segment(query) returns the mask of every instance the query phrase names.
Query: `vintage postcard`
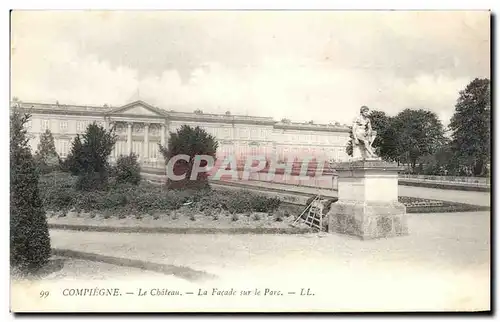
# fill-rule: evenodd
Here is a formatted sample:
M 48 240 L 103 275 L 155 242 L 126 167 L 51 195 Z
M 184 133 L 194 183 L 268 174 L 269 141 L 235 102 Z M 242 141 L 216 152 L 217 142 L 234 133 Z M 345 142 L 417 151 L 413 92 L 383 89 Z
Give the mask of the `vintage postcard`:
M 491 131 L 490 34 L 490 11 L 174 11 L 41 11 L 13 10 L 11 14 L 10 181 L 10 308 L 12 312 L 480 312 L 491 311 L 491 253 L 490 216 Z

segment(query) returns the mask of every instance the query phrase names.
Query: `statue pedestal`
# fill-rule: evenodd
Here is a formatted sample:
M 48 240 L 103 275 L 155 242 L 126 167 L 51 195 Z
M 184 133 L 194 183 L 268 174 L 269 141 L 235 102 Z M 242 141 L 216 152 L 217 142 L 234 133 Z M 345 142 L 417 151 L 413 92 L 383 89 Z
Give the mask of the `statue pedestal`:
M 378 160 L 360 160 L 352 162 L 336 164 L 336 169 L 338 176 L 338 201 L 332 205 L 328 215 L 328 231 L 345 234 L 354 235 L 364 239 L 399 236 L 408 234 L 408 230 L 406 208 L 403 204 L 398 202 L 398 172 L 402 168 L 390 163 Z

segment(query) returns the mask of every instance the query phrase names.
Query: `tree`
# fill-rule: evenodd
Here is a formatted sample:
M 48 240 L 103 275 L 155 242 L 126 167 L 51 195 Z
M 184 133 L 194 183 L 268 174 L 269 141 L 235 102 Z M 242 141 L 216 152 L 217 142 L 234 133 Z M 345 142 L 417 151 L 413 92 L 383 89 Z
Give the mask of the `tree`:
M 405 109 L 396 116 L 393 120 L 393 124 L 392 128 L 397 141 L 395 152 L 395 160 L 399 162 L 406 163 L 410 165 L 414 173 L 417 161 L 423 156 L 434 153 L 443 143 L 444 139 L 444 129 L 442 124 L 435 113 L 422 109 L 417 110 Z
M 54 138 L 50 130 L 47 129 L 40 137 L 40 142 L 38 145 L 37 150 L 34 157 L 37 165 L 38 170 L 42 173 L 47 173 L 52 171 L 59 167 L 60 159 L 58 154 L 57 154 L 54 142 Z
M 491 85 L 489 79 L 480 79 L 476 78 L 470 83 L 459 93 L 459 97 L 455 106 L 455 112 L 451 119 L 449 127 L 452 132 L 452 139 L 451 146 L 458 164 L 466 168 L 466 171 L 474 175 L 486 175 L 488 166 L 491 160 L 491 152 L 490 148 L 491 142 Z
M 423 156 L 419 159 L 420 166 L 419 167 L 419 172 L 428 175 L 448 175 L 453 173 L 452 169 L 454 169 L 453 160 L 453 153 L 452 153 L 449 140 L 444 139 L 441 145 L 437 147 L 436 151 L 432 154 L 430 154 Z
M 190 180 L 195 155 L 207 155 L 215 158 L 216 152 L 218 147 L 218 143 L 215 137 L 209 134 L 203 129 L 198 126 L 194 128 L 187 125 L 184 125 L 174 133 L 170 133 L 170 139 L 167 147 L 160 145 L 159 149 L 163 156 L 166 163 L 174 156 L 181 154 L 187 155 L 191 158 L 189 162 L 182 160 L 176 162 L 174 169 L 174 173 L 178 175 L 186 173 L 186 179 L 179 181 L 167 181 L 170 188 L 204 188 L 208 186 L 208 180 L 207 173 L 200 173 L 195 180 Z M 202 167 L 206 166 L 206 162 L 202 160 L 201 165 Z
M 86 131 L 81 137 L 77 135 L 74 141 L 70 155 L 70 159 L 68 162 L 69 168 L 72 173 L 78 175 L 77 188 L 83 190 L 104 189 L 108 184 L 109 164 L 108 159 L 112 151 L 117 139 L 117 135 L 115 134 L 113 129 L 107 130 L 94 122 L 87 127 Z
M 377 132 L 376 138 L 373 143 L 373 147 L 375 148 L 376 154 L 386 161 L 396 161 L 397 157 L 397 136 L 394 131 L 393 124 L 393 119 L 385 114 L 385 112 L 374 110 L 370 114 L 370 118 L 372 125 L 372 130 Z
M 50 238 L 44 209 L 38 186 L 38 175 L 35 168 L 35 163 L 28 145 L 27 133 L 23 126 L 29 120 L 30 114 L 21 115 L 18 111 L 14 111 L 10 118 L 10 152 L 10 265 L 17 268 L 26 273 L 35 272 L 48 262 L 51 252 Z
M 69 154 L 63 162 L 62 169 L 70 172 L 74 175 L 79 175 L 82 170 L 83 165 L 79 162 L 83 160 L 83 151 L 81 138 L 78 133 L 77 136 L 73 139 L 71 148 Z

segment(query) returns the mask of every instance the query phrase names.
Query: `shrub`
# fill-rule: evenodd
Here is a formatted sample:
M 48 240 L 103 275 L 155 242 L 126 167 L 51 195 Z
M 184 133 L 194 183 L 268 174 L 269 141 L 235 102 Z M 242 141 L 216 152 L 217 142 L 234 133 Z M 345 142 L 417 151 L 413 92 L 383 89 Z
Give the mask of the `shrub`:
M 10 264 L 24 273 L 31 273 L 37 271 L 48 262 L 51 252 L 51 245 L 45 211 L 43 207 L 38 184 L 39 178 L 35 168 L 35 163 L 28 145 L 28 140 L 24 126 L 29 119 L 31 115 L 22 115 L 14 109 L 10 118 Z
M 216 195 L 219 199 L 219 203 L 232 213 L 244 213 L 256 211 L 257 212 L 272 212 L 277 209 L 280 205 L 281 201 L 276 197 L 271 198 L 267 197 L 244 190 L 234 192 L 227 192 L 223 195 Z
M 120 156 L 114 169 L 114 173 L 116 176 L 116 183 L 129 183 L 134 185 L 138 185 L 141 179 L 140 173 L 141 169 L 139 164 L 137 160 L 137 155 L 133 154 L 126 156 Z
M 74 191 L 71 189 L 67 189 L 61 188 L 63 189 L 57 189 L 55 193 L 51 195 L 50 202 L 49 206 L 51 210 L 61 212 L 64 216 L 74 207 L 76 197 Z
M 259 195 L 254 195 L 252 199 L 252 208 L 254 211 L 263 212 L 272 212 L 279 208 L 281 201 L 279 198 L 275 197 L 270 198 L 261 196 Z
M 247 191 L 242 190 L 235 193 L 231 196 L 225 200 L 227 209 L 231 213 L 244 213 L 252 210 L 252 195 Z
M 92 171 L 90 172 L 86 172 L 80 173 L 76 182 L 76 186 L 75 186 L 77 190 L 87 191 L 96 190 L 106 190 L 108 187 L 108 178 L 107 171 L 97 172 Z
M 99 191 L 88 191 L 90 192 L 81 193 L 75 201 L 75 208 L 78 210 L 84 210 L 85 212 L 100 211 L 106 209 L 105 202 L 105 192 Z

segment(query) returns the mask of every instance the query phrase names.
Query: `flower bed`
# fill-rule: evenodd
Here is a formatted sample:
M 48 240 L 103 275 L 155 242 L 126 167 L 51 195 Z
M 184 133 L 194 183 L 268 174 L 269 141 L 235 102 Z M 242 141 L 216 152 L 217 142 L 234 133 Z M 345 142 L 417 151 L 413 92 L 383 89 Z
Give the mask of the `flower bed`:
M 143 182 L 138 185 L 111 184 L 107 191 L 75 191 L 74 186 L 75 179 L 67 174 L 56 173 L 40 177 L 40 189 L 50 225 L 76 225 L 102 227 L 106 226 L 117 227 L 168 227 L 180 230 L 187 228 L 200 229 L 234 229 L 247 232 L 253 230 L 271 231 L 291 229 L 290 225 L 302 212 L 305 206 L 282 203 L 277 197 L 270 198 L 257 193 L 243 190 L 235 191 L 230 190 L 218 191 L 213 190 L 189 191 L 166 190 L 161 186 Z M 430 213 L 486 210 L 490 208 L 444 201 L 409 197 L 399 197 L 399 201 L 405 204 L 408 213 Z M 338 199 L 333 198 L 325 204 L 324 214 L 327 214 L 331 204 Z
M 406 206 L 407 213 L 429 213 L 452 212 L 462 212 L 479 211 L 483 211 L 490 210 L 490 207 L 460 203 L 445 201 L 412 197 L 400 196 L 398 201 L 402 203 Z

